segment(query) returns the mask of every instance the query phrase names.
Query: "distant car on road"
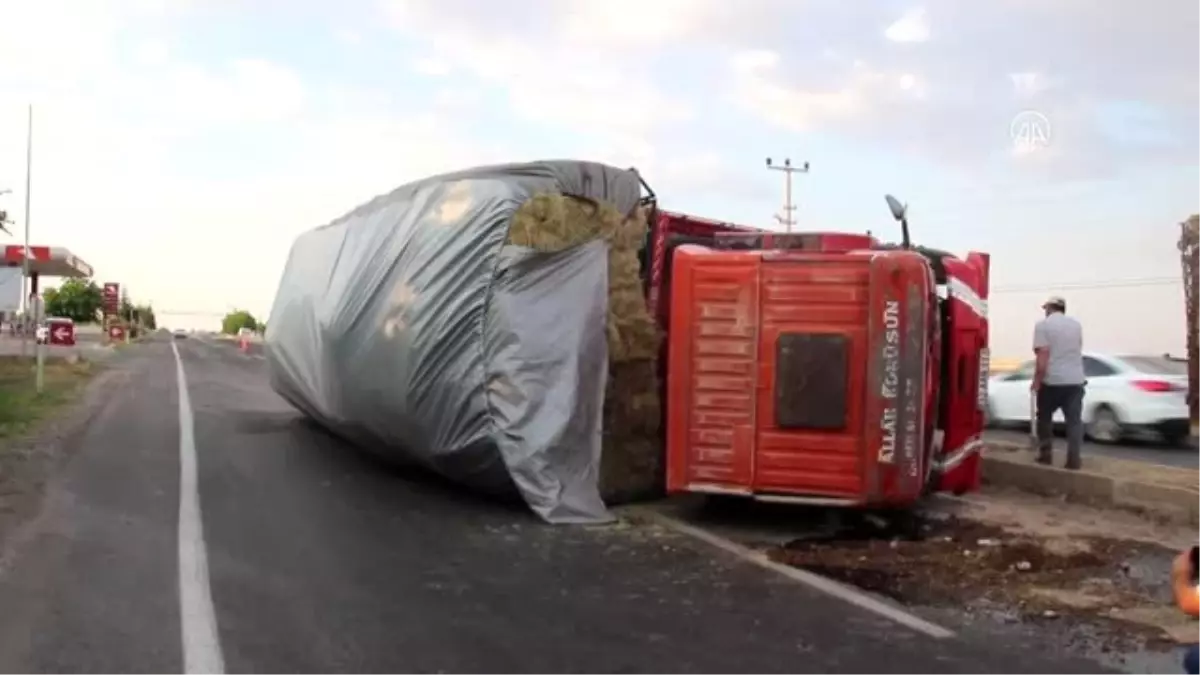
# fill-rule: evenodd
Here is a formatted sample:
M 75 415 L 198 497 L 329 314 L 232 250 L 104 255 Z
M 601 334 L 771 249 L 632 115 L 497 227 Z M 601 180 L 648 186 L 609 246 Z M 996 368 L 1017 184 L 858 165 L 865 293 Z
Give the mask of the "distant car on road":
M 176 329 L 173 333 L 174 339 L 184 339 L 188 337 L 188 333 L 183 329 Z
M 1155 433 L 1172 446 L 1180 444 L 1188 437 L 1190 429 L 1186 399 L 1187 385 L 1186 363 L 1158 356 L 1129 355 L 1120 356 L 1088 352 L 1084 354 L 1084 369 L 1086 378 L 1083 417 L 1087 435 L 1098 443 L 1115 443 L 1145 432 Z M 1019 423 L 1028 424 L 1030 419 L 1030 384 L 1035 364 L 1031 359 L 1012 372 L 996 375 L 989 380 L 987 416 L 989 424 L 996 426 Z M 1062 425 L 1063 419 L 1060 411 L 1055 413 L 1054 422 Z

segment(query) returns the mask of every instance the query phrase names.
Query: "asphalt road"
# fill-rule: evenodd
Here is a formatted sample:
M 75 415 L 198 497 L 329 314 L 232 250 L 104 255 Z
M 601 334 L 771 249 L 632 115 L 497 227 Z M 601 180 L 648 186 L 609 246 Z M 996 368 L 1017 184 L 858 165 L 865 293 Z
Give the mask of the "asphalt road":
M 1194 444 L 1187 446 L 1169 446 L 1162 443 L 1137 441 L 1119 445 L 1110 445 L 1085 442 L 1083 452 L 1085 458 L 1089 455 L 1103 456 L 1170 466 L 1189 468 L 1200 468 L 1200 452 Z M 1028 443 L 1028 431 L 1002 430 L 990 430 L 985 433 L 987 438 L 1022 444 Z M 1060 434 L 1055 441 L 1055 448 L 1065 451 L 1065 439 Z
M 251 672 L 1097 672 L 1097 665 L 1070 659 L 1054 645 L 1013 644 L 959 625 L 953 638 L 935 639 L 845 601 L 682 536 L 637 525 L 601 528 L 555 527 L 538 523 L 521 508 L 476 498 L 432 480 L 384 466 L 306 423 L 268 389 L 261 353 L 240 354 L 233 345 L 190 339 L 133 346 L 110 366 L 126 370 L 85 431 L 66 441 L 69 458 L 50 482 L 38 514 L 7 534 L 0 563 L 0 672 L 179 672 L 190 668 Z M 181 397 L 172 345 L 179 347 L 188 396 Z

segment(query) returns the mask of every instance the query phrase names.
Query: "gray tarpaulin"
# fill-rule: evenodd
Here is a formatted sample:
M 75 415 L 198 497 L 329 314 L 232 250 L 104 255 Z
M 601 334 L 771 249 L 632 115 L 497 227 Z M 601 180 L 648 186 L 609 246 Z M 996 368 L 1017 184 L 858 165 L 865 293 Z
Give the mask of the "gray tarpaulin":
M 607 376 L 607 248 L 600 240 L 552 255 L 504 244 L 514 211 L 533 194 L 555 192 L 609 201 L 624 213 L 633 210 L 642 193 L 637 173 L 587 162 L 552 161 L 480 168 L 418 181 L 379 197 L 327 225 L 301 235 L 293 245 L 268 323 L 267 350 L 273 387 L 292 404 L 333 431 L 397 461 L 418 463 L 474 488 L 494 492 L 518 490 L 532 509 L 547 521 L 559 523 L 603 522 L 610 519 L 598 491 L 603 399 Z

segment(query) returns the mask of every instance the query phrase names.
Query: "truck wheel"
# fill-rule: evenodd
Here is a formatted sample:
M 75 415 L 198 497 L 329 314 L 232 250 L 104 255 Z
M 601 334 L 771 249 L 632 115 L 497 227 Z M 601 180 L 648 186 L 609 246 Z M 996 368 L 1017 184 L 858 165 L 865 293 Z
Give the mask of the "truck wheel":
M 1119 417 L 1108 405 L 1102 405 L 1093 412 L 1092 419 L 1087 425 L 1086 430 L 1089 437 L 1098 443 L 1113 444 L 1119 443 L 1125 435 Z

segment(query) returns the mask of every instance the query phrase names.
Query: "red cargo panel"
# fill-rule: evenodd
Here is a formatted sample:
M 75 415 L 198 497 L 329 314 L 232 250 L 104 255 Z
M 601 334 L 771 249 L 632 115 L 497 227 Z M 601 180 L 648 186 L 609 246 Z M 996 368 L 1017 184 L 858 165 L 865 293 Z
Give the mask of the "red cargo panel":
M 821 496 L 858 500 L 863 490 L 863 429 L 862 402 L 868 344 L 869 258 L 864 256 L 790 255 L 763 264 L 758 402 L 759 424 L 757 439 L 754 489 L 759 492 Z M 838 412 L 842 424 L 805 424 L 805 428 L 783 428 L 779 423 L 776 392 L 779 386 L 810 387 L 809 396 L 840 397 L 845 404 Z M 813 350 L 820 341 L 841 343 L 833 352 L 845 355 L 835 364 L 806 363 L 795 369 L 805 374 L 822 373 L 806 382 L 778 382 L 776 376 L 789 370 L 779 368 L 780 339 L 790 335 L 804 340 L 802 348 Z M 796 358 L 822 358 L 819 353 L 791 357 Z
M 669 307 L 665 302 L 670 296 L 669 285 L 673 276 L 669 272 L 668 259 L 671 255 L 671 241 L 678 236 L 702 240 L 705 244 L 711 244 L 718 233 L 727 232 L 753 233 L 762 231 L 756 228 L 664 210 L 660 210 L 651 230 L 648 257 L 645 263 L 647 305 L 648 311 L 665 329 L 669 319 Z
M 716 253 L 698 246 L 684 246 L 674 251 L 668 389 L 668 491 L 749 492 L 752 481 L 752 458 L 755 421 L 754 398 L 757 354 L 758 294 L 758 257 L 754 254 Z
M 922 492 L 929 465 L 924 434 L 929 322 L 933 284 L 930 268 L 919 255 L 900 251 L 826 254 L 717 251 L 685 245 L 675 251 L 670 316 L 667 412 L 668 491 L 752 494 L 760 498 L 843 505 L 913 503 Z

